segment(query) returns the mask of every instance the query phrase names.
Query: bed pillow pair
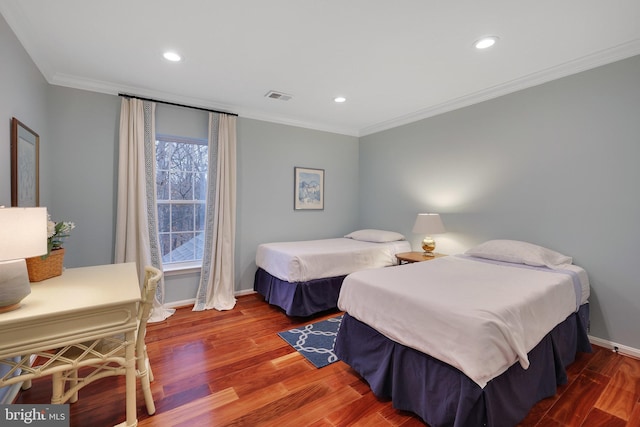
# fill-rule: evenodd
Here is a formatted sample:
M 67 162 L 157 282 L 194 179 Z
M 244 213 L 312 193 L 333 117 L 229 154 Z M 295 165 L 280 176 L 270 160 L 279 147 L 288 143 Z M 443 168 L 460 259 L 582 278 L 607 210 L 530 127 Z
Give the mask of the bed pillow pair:
M 490 240 L 466 251 L 465 254 L 476 257 L 533 266 L 545 266 L 551 268 L 557 268 L 572 263 L 572 258 L 552 250 L 530 243 L 512 240 Z
M 356 240 L 379 243 L 390 242 L 394 241 L 405 240 L 405 238 L 402 234 L 390 231 L 371 229 L 364 229 L 355 231 L 344 236 L 346 238 L 350 238 Z

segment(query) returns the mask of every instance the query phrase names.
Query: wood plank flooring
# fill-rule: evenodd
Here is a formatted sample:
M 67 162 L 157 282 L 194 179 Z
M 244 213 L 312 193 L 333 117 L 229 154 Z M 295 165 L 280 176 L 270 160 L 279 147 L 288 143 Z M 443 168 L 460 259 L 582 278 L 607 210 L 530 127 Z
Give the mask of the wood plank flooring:
M 140 427 L 249 426 L 424 426 L 420 419 L 412 414 L 395 410 L 390 402 L 377 399 L 363 380 L 342 361 L 318 370 L 277 336 L 277 332 L 308 323 L 309 319 L 289 318 L 280 310 L 265 303 L 259 295 L 240 296 L 235 310 L 223 312 L 214 311 L 192 312 L 189 307 L 178 309 L 175 315 L 161 323 L 150 325 L 146 339 L 155 377 L 152 388 L 157 410 L 155 415 L 147 416 L 142 394 L 138 387 L 138 418 Z M 539 402 L 520 425 L 524 427 L 591 426 L 631 427 L 640 425 L 640 361 L 619 355 L 600 347 L 595 347 L 592 354 L 581 354 L 569 370 L 569 383 L 559 388 L 557 395 Z M 124 377 L 102 379 L 81 390 L 78 402 L 71 405 L 71 427 L 111 426 L 125 420 Z M 49 403 L 51 389 L 50 378 L 34 380 L 30 390 L 20 392 L 14 403 Z M 327 313 L 313 320 L 320 320 L 336 313 Z

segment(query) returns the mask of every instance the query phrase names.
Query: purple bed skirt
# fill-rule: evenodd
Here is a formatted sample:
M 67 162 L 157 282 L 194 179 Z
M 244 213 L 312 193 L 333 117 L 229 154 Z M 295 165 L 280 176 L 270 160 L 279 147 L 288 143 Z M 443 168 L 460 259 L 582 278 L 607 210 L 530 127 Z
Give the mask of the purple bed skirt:
M 525 371 L 517 361 L 504 373 L 490 381 L 483 389 L 457 369 L 428 355 L 390 340 L 372 328 L 345 313 L 335 344 L 335 352 L 339 359 L 348 364 L 366 380 L 376 396 L 391 399 L 395 408 L 415 413 L 431 427 L 448 426 L 462 427 L 477 426 L 514 426 L 524 418 L 535 404 L 542 399 L 555 395 L 557 386 L 567 382 L 566 367 L 574 361 L 577 352 L 591 352 L 587 331 L 589 316 L 588 302 L 555 328 L 529 353 L 530 367 Z
M 287 315 L 306 317 L 327 310 L 336 308 L 341 286 L 345 276 L 341 276 L 294 283 L 280 280 L 259 267 L 255 275 L 254 290 L 265 297 L 266 302 L 281 307 Z

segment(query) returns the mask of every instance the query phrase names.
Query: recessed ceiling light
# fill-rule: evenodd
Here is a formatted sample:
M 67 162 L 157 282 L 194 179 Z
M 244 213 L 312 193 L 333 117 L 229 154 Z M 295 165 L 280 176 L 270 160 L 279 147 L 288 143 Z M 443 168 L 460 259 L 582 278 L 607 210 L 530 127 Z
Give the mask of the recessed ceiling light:
M 163 54 L 163 56 L 164 58 L 169 61 L 176 62 L 181 61 L 181 56 L 174 52 L 168 51 Z
M 492 46 L 497 42 L 498 38 L 497 36 L 487 36 L 489 37 L 484 37 L 478 40 L 474 43 L 474 46 L 478 49 L 484 49 L 488 48 Z
M 341 96 L 337 96 L 339 97 L 334 98 L 334 101 L 337 103 L 342 103 L 346 101 L 346 98 Z

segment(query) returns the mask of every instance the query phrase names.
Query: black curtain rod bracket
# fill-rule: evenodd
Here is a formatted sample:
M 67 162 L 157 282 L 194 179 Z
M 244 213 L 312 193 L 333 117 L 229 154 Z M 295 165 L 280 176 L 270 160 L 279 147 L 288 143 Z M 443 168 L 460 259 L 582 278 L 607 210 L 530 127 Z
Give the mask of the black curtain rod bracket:
M 119 93 L 118 96 L 128 98 L 132 98 L 147 101 L 165 104 L 175 106 L 193 109 L 209 112 L 231 115 L 232 116 L 238 116 L 238 114 L 234 113 L 227 112 L 204 108 L 203 107 L 191 106 L 172 102 L 143 97 L 124 93 Z

